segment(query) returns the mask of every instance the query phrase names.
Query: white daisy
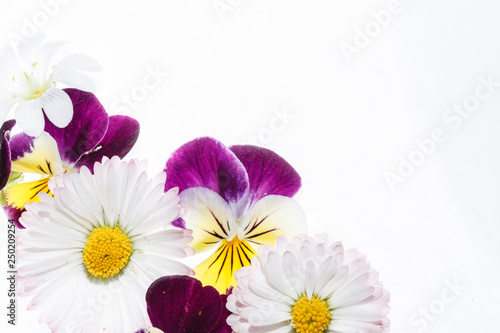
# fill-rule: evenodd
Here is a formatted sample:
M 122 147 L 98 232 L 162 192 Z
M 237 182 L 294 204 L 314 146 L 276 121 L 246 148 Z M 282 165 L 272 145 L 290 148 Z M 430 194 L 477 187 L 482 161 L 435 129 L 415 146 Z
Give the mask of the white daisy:
M 15 48 L 6 48 L 0 51 L 0 96 L 0 124 L 4 121 L 11 110 L 15 107 L 15 118 L 17 123 L 24 132 L 31 136 L 38 136 L 42 134 L 44 127 L 44 113 L 55 126 L 63 128 L 71 121 L 73 114 L 73 105 L 68 95 L 62 90 L 56 87 L 57 82 L 85 91 L 93 91 L 95 87 L 91 79 L 80 71 L 97 71 L 101 68 L 95 61 L 87 56 L 78 54 L 67 56 L 56 64 L 53 60 L 55 53 L 65 44 L 61 42 L 51 42 L 42 44 L 43 36 L 37 36 L 19 45 Z
M 325 234 L 314 238 L 306 236 L 297 237 L 292 239 L 287 236 L 282 236 L 277 239 L 276 248 L 266 245 L 259 248 L 258 257 L 253 257 L 251 266 L 241 268 L 236 274 L 238 286 L 233 289 L 233 293 L 228 297 L 227 308 L 232 312 L 227 321 L 235 332 L 314 333 L 325 332 L 348 333 L 388 332 L 390 323 L 387 317 L 389 293 L 378 279 L 378 273 L 371 269 L 364 256 L 354 249 L 344 251 L 341 243 L 331 243 Z
M 19 231 L 19 258 L 22 266 L 19 271 L 20 296 L 33 296 L 28 309 L 41 309 L 40 321 L 45 323 L 55 332 L 132 332 L 151 324 L 146 313 L 145 294 L 149 285 L 159 277 L 172 274 L 189 275 L 195 274 L 189 267 L 172 259 L 192 254 L 193 250 L 186 245 L 192 240 L 191 231 L 170 227 L 170 222 L 178 218 L 180 210 L 178 192 L 175 188 L 164 193 L 165 173 L 161 173 L 149 180 L 146 173 L 147 163 L 135 160 L 125 162 L 114 156 L 111 160 L 104 158 L 102 163 L 96 163 L 93 176 L 87 167 L 82 167 L 79 173 L 67 173 L 57 176 L 48 183 L 54 197 L 44 193 L 39 194 L 41 202 L 27 204 L 21 220 L 26 229 Z

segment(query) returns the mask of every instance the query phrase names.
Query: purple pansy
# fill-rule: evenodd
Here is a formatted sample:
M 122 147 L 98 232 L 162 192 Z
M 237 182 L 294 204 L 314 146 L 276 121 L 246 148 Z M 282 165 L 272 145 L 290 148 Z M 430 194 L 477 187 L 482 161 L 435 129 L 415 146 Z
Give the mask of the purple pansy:
M 23 133 L 13 136 L 8 144 L 11 158 L 10 169 L 3 167 L 0 171 L 0 179 L 4 179 L 12 171 L 34 174 L 42 176 L 39 180 L 10 185 L 5 188 L 7 204 L 4 209 L 9 218 L 14 219 L 17 226 L 23 228 L 18 219 L 24 208 L 24 204 L 29 202 L 38 201 L 38 193 L 42 191 L 49 194 L 48 181 L 52 176 L 60 173 L 77 171 L 83 166 L 87 166 L 92 172 L 94 163 L 102 160 L 103 156 L 111 157 L 116 155 L 122 158 L 131 150 L 139 135 L 139 123 L 130 117 L 117 115 L 109 117 L 104 108 L 94 94 L 74 89 L 64 89 L 71 99 L 74 110 L 74 116 L 70 123 L 64 128 L 58 128 L 48 121 L 45 122 L 45 132 L 37 138 L 31 137 Z
M 9 138 L 10 138 L 10 131 L 15 124 L 15 120 L 9 120 L 2 125 L 0 129 L 0 189 L 5 187 L 8 181 L 11 170 L 11 158 Z
M 147 311 L 152 324 L 155 328 L 167 333 L 229 333 L 233 331 L 226 322 L 226 320 L 230 313 L 226 308 L 227 295 L 220 295 L 215 288 L 208 286 L 203 287 L 200 281 L 194 278 L 187 276 L 174 275 L 162 277 L 153 282 L 146 293 Z M 150 332 L 154 330 L 142 330 L 138 332 Z
M 301 208 L 291 197 L 298 191 L 301 185 L 300 176 L 285 160 L 270 150 L 250 145 L 237 145 L 228 148 L 214 138 L 204 137 L 188 142 L 175 151 L 167 162 L 164 170 L 167 174 L 165 190 L 179 186 L 182 207 L 184 211 L 180 219 L 175 222 L 177 226 L 192 229 L 194 239 L 191 245 L 197 252 L 216 247 L 215 253 L 195 269 L 196 275 L 205 285 L 213 285 L 221 294 L 235 284 L 234 273 L 241 267 L 250 265 L 251 258 L 257 254 L 256 248 L 263 244 L 273 245 L 276 238 L 281 235 L 295 235 L 305 231 L 305 218 Z

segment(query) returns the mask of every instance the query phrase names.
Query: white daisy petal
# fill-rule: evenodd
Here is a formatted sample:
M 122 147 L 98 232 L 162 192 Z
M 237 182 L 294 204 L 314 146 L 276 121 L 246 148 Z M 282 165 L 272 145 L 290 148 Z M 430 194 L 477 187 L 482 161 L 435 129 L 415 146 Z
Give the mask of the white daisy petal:
M 287 279 L 292 287 L 295 291 L 295 294 L 293 296 L 294 299 L 298 297 L 306 292 L 304 283 L 305 279 L 305 272 L 304 268 L 300 263 L 298 266 L 299 259 L 291 251 L 287 251 L 282 255 L 283 268 L 285 272 Z
M 266 277 L 270 285 L 275 289 L 286 295 L 288 295 L 295 299 L 300 295 L 301 290 L 303 290 L 303 281 L 298 280 L 293 276 L 289 277 L 283 267 L 281 256 L 275 252 L 271 252 L 268 256 L 265 265 L 265 270 L 270 272 Z
M 228 317 L 227 322 L 235 332 L 320 332 L 343 333 L 373 332 L 384 333 L 389 332 L 390 322 L 387 316 L 389 309 L 389 294 L 378 279 L 378 273 L 372 270 L 364 255 L 355 250 L 344 251 L 340 243 L 332 244 L 322 235 L 314 238 L 306 236 L 296 237 L 292 239 L 287 236 L 282 236 L 277 239 L 275 248 L 268 246 L 259 247 L 259 256 L 252 259 L 252 265 L 238 271 L 235 276 L 238 283 L 227 301 L 227 308 L 232 314 Z
M 258 296 L 265 299 L 278 301 L 284 304 L 290 305 L 294 305 L 295 303 L 292 297 L 288 295 L 280 293 L 268 285 L 265 281 L 253 279 L 249 281 L 248 288 L 251 292 Z
M 40 98 L 40 102 L 43 106 L 43 110 L 49 120 L 56 126 L 60 128 L 64 128 L 69 124 L 73 117 L 73 105 L 71 100 L 69 96 L 63 90 L 56 88 L 51 88 L 44 93 Z
M 306 264 L 305 265 L 305 279 L 304 277 L 305 292 L 306 296 L 310 299 L 314 296 L 314 292 L 316 285 L 316 281 L 317 273 L 315 264 L 313 260 L 307 260 Z
M 136 161 L 124 162 L 115 156 L 95 165 L 94 176 L 84 167 L 80 173 L 59 175 L 49 183 L 55 198 L 43 194 L 40 202 L 28 204 L 22 219 L 25 229 L 20 231 L 19 256 L 22 265 L 19 269 L 19 296 L 32 296 L 29 309 L 41 308 L 40 321 L 45 323 L 54 331 L 105 332 L 133 332 L 150 324 L 146 311 L 145 294 L 150 284 L 159 277 L 169 274 L 194 274 L 189 267 L 172 259 L 185 256 L 194 252 L 187 246 L 192 239 L 190 230 L 164 230 L 164 225 L 178 217 L 179 198 L 176 191 L 165 193 L 157 188 L 164 187 L 161 176 L 149 181 L 142 169 L 146 164 Z M 129 210 L 149 223 L 136 222 L 126 217 Z M 142 226 L 138 234 L 127 223 Z M 144 189 L 133 195 L 133 189 Z M 138 186 L 139 181 L 145 184 Z

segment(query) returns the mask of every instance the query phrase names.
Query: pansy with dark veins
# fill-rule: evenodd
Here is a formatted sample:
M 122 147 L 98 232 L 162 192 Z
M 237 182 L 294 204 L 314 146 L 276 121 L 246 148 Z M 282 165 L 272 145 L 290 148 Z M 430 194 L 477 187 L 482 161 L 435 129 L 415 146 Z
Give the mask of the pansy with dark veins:
M 187 143 L 174 152 L 166 164 L 165 171 L 167 175 L 165 190 L 175 187 L 179 188 L 183 212 L 180 219 L 173 223 L 179 227 L 192 229 L 194 239 L 190 245 L 198 252 L 215 248 L 215 252 L 206 260 L 195 268 L 196 276 L 205 285 L 213 285 L 220 293 L 237 284 L 233 274 L 241 267 L 250 265 L 252 258 L 257 255 L 256 249 L 263 244 L 273 245 L 279 235 L 294 235 L 305 232 L 305 219 L 303 211 L 296 201 L 291 198 L 301 187 L 301 179 L 297 172 L 280 156 L 268 149 L 249 145 L 237 145 L 228 148 L 218 141 L 209 137 L 201 137 Z

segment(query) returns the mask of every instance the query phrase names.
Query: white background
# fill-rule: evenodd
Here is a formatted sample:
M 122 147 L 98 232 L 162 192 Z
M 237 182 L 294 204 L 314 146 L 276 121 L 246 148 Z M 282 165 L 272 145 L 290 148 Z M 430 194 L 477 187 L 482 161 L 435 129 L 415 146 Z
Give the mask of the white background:
M 499 1 L 417 0 L 401 1 L 383 27 L 374 18 L 389 6 L 387 1 L 272 1 L 266 0 L 130 1 L 60 1 L 57 6 L 41 6 L 50 0 L 1 1 L 0 10 L 0 44 L 7 45 L 14 34 L 21 36 L 34 29 L 47 35 L 47 40 L 71 40 L 65 52 L 91 54 L 103 67 L 103 71 L 92 76 L 97 84 L 96 94 L 110 114 L 125 113 L 141 121 L 141 136 L 130 156 L 149 159 L 151 173 L 160 172 L 173 149 L 198 136 L 211 135 L 228 145 L 250 143 L 255 136 L 258 144 L 272 149 L 288 160 L 302 176 L 303 187 L 296 197 L 307 215 L 310 233 L 328 232 L 333 239 L 365 252 L 391 294 L 392 332 L 499 332 L 500 291 L 499 246 L 500 230 L 500 86 L 493 87 L 489 93 L 478 77 L 500 82 L 500 5 Z M 3 332 L 49 332 L 45 325 L 38 324 L 37 314 L 26 311 L 27 300 L 20 298 L 17 327 L 6 326 L 7 284 L 3 277 L 0 287 Z M 474 103 L 476 90 L 488 94 L 468 116 L 447 113 L 455 104 Z M 146 91 L 140 87 L 151 71 L 162 71 L 157 88 Z M 0 272 L 6 272 L 6 223 L 2 224 Z M 398 174 L 398 170 L 406 173 L 390 188 L 386 173 Z M 127 108 L 123 96 L 135 93 L 138 104 Z M 442 142 L 429 144 L 433 131 L 442 132 Z M 341 49 L 348 44 L 358 52 L 346 58 Z M 277 120 L 276 111 L 290 115 L 285 122 Z M 216 10 L 216 4 L 226 4 L 224 13 Z M 401 166 L 411 159 L 417 167 Z M 371 35 L 363 39 L 361 31 L 367 29 Z M 426 148 L 419 148 L 416 142 L 427 142 Z M 427 320 L 422 311 L 430 312 Z

